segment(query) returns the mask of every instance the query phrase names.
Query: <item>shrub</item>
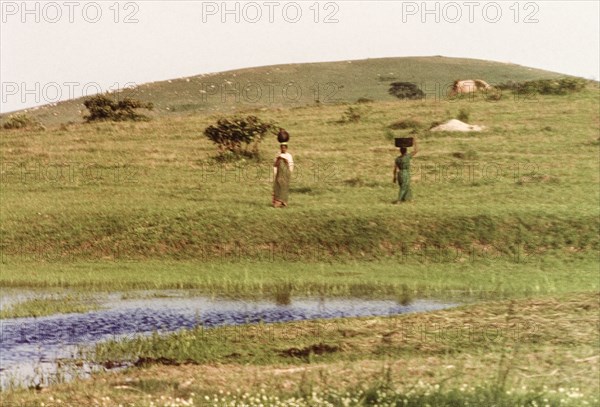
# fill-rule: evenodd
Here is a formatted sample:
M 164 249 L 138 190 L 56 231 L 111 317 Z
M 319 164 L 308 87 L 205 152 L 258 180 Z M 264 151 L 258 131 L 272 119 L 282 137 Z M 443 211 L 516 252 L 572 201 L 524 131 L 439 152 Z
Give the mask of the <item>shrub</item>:
M 90 114 L 84 117 L 86 122 L 105 121 L 146 121 L 150 119 L 146 116 L 138 113 L 134 109 L 144 108 L 149 110 L 153 109 L 153 103 L 145 103 L 135 99 L 126 97 L 123 100 L 117 101 L 104 94 L 99 94 L 85 100 L 84 105 L 89 110 Z
M 378 81 L 382 82 L 386 82 L 397 79 L 394 75 L 379 75 L 378 73 Z
M 370 110 L 370 106 L 349 106 L 344 112 L 341 118 L 336 122 L 339 124 L 352 123 L 356 123 L 360 121 L 364 116 L 368 114 Z
M 457 116 L 457 119 L 461 121 L 466 123 L 469 121 L 470 113 L 468 110 L 468 109 L 461 108 Z
M 585 79 L 572 77 L 564 77 L 566 78 L 554 79 L 544 79 L 521 82 L 516 82 L 510 81 L 496 86 L 500 89 L 505 90 L 509 89 L 518 94 L 536 94 L 534 93 L 545 95 L 564 95 L 570 93 L 578 92 L 584 89 L 587 82 Z
M 502 99 L 502 92 L 500 89 L 494 88 L 490 90 L 485 92 L 485 100 L 488 101 L 498 101 Z
M 7 130 L 28 128 L 41 126 L 40 124 L 28 116 L 28 115 L 20 113 L 22 114 L 17 114 L 9 116 L 5 122 L 2 127 Z
M 514 81 L 510 80 L 509 81 L 501 83 L 495 84 L 494 88 L 501 90 L 513 90 L 518 83 Z
M 374 100 L 370 98 L 362 97 L 361 97 L 357 99 L 357 103 L 359 104 L 363 104 L 372 103 Z
M 395 133 L 391 130 L 389 128 L 385 130 L 385 136 L 387 140 L 389 140 L 393 141 L 396 137 Z
M 571 77 L 573 78 L 566 77 L 568 78 L 562 78 L 559 82 L 559 86 L 563 91 L 570 92 L 578 92 L 584 89 L 587 83 L 587 81 L 583 79 Z
M 406 119 L 398 121 L 393 123 L 388 126 L 389 128 L 394 130 L 413 129 L 417 129 L 421 127 L 422 125 L 420 122 L 414 119 L 408 118 L 410 119 Z
M 350 106 L 344 113 L 343 120 L 345 119 L 345 121 L 350 122 L 356 122 L 360 121 L 361 117 L 361 113 L 359 108 Z
M 444 122 L 439 120 L 435 120 L 430 123 L 429 128 L 430 130 L 444 123 Z
M 415 100 L 421 99 L 425 97 L 425 95 L 422 90 L 418 88 L 416 84 L 408 82 L 392 82 L 388 91 L 389 95 L 395 96 L 400 99 L 404 99 Z
M 452 156 L 456 158 L 470 160 L 474 160 L 478 158 L 478 156 L 477 152 L 471 149 L 470 149 L 465 152 L 456 152 L 452 153 Z
M 245 117 L 222 118 L 217 121 L 216 125 L 211 125 L 204 130 L 204 135 L 210 140 L 218 146 L 220 158 L 238 158 L 242 156 L 253 157 L 257 158 L 259 156 L 258 147 L 265 134 L 272 132 L 275 128 L 274 123 L 265 122 L 259 118 L 253 115 Z

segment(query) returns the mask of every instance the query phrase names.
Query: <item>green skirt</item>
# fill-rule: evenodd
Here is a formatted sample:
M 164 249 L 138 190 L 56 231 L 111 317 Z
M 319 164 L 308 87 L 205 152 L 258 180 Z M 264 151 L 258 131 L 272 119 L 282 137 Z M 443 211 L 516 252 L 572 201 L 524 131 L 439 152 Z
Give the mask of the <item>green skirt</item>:
M 288 164 L 286 160 L 281 158 L 277 160 L 276 164 L 277 170 L 277 175 L 275 176 L 273 192 L 273 201 L 274 205 L 277 202 L 287 205 L 289 197 L 289 190 L 291 174 Z
M 401 170 L 398 177 L 399 190 L 399 194 L 398 201 L 409 201 L 412 199 L 412 195 L 410 185 L 411 178 L 410 174 L 410 170 Z

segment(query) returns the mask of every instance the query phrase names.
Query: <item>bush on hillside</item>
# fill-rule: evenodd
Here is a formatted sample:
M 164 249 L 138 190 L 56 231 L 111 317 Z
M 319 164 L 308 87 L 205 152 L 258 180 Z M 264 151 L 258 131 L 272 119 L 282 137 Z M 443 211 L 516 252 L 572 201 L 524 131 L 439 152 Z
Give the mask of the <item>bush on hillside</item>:
M 342 117 L 335 123 L 339 124 L 358 123 L 368 115 L 371 111 L 371 107 L 364 104 L 354 106 L 350 106 L 343 112 Z
M 3 124 L 2 127 L 7 130 L 20 129 L 30 128 L 35 127 L 41 127 L 40 123 L 31 118 L 27 114 L 19 113 L 21 114 L 16 114 L 9 116 Z
M 552 79 L 544 79 L 521 82 L 515 82 L 511 81 L 497 85 L 498 88 L 502 90 L 511 90 L 516 93 L 521 94 L 528 94 L 557 95 L 564 95 L 570 93 L 579 92 L 585 88 L 587 81 L 581 78 L 577 78 L 567 77 L 568 78 Z
M 421 127 L 423 125 L 418 121 L 414 119 L 410 118 L 408 119 L 404 119 L 393 123 L 388 126 L 391 129 L 396 130 L 413 129 L 417 129 Z
M 127 97 L 122 100 L 117 101 L 105 94 L 98 94 L 85 100 L 84 105 L 91 114 L 84 116 L 86 122 L 107 121 L 146 121 L 150 118 L 146 116 L 138 113 L 134 109 L 144 109 L 153 110 L 153 104 L 140 101 L 139 100 Z
M 462 108 L 461 108 L 457 116 L 457 119 L 463 122 L 468 123 L 470 117 L 470 113 L 468 109 Z
M 394 82 L 390 84 L 388 92 L 391 95 L 401 99 L 415 100 L 424 99 L 425 95 L 422 90 L 418 88 L 416 84 L 407 82 Z
M 374 102 L 373 98 L 361 97 L 357 99 L 357 103 L 360 104 L 365 104 Z
M 244 157 L 248 157 L 259 158 L 258 146 L 268 132 L 274 132 L 276 126 L 272 123 L 266 122 L 255 116 L 250 115 L 245 117 L 220 118 L 216 124 L 208 127 L 204 130 L 204 134 L 207 138 L 218 146 L 220 158 L 233 157 L 233 158 Z

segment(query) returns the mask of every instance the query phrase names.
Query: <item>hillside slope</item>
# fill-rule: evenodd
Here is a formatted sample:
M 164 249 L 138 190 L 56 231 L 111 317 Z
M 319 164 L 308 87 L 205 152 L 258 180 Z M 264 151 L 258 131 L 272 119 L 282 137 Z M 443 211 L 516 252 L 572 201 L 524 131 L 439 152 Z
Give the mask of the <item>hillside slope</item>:
M 494 103 L 481 98 L 452 101 L 377 101 L 362 107 L 360 121 L 339 123 L 349 108 L 343 104 L 262 110 L 258 115 L 287 129 L 291 134 L 291 149 L 296 165 L 288 209 L 276 212 L 270 206 L 272 187 L 272 160 L 277 150 L 276 138 L 268 137 L 261 145 L 262 161 L 224 164 L 214 160 L 217 150 L 201 133 L 216 117 L 205 113 L 156 117 L 152 122 L 124 123 L 71 124 L 44 130 L 4 131 L 0 141 L 3 164 L 0 232 L 5 256 L 29 257 L 48 252 L 69 260 L 102 259 L 117 251 L 123 259 L 206 259 L 235 254 L 238 246 L 251 255 L 272 248 L 290 258 L 310 260 L 316 257 L 334 260 L 345 257 L 364 259 L 393 255 L 401 248 L 443 247 L 465 251 L 493 246 L 506 253 L 520 247 L 539 252 L 556 251 L 568 257 L 585 253 L 592 255 L 598 248 L 598 92 L 590 87 L 582 92 L 563 96 L 538 96 L 537 100 L 520 100 L 507 96 Z M 419 153 L 412 166 L 414 203 L 391 206 L 399 191 L 392 181 L 392 164 L 398 153 L 391 138 L 410 133 L 409 129 L 390 133 L 389 125 L 405 118 L 419 123 Z M 431 133 L 428 125 L 455 117 L 461 111 L 469 112 L 469 123 L 485 126 L 485 132 L 475 134 Z M 563 147 L 558 166 L 557 147 Z
M 423 89 L 428 98 L 443 98 L 454 80 L 458 79 L 481 78 L 492 84 L 510 81 L 519 81 L 562 76 L 557 73 L 512 64 L 480 60 L 436 56 L 432 57 L 401 57 L 332 62 L 291 64 L 250 68 L 144 84 L 130 90 L 126 90 L 124 94 L 155 103 L 155 116 L 202 111 L 228 112 L 240 108 L 284 107 L 303 106 L 317 103 L 328 104 L 353 102 L 362 97 L 377 100 L 393 100 L 392 96 L 387 93 L 390 83 L 396 81 L 413 82 Z M 82 104 L 83 99 L 79 98 L 57 104 L 30 109 L 27 113 L 46 124 L 81 121 L 85 110 Z

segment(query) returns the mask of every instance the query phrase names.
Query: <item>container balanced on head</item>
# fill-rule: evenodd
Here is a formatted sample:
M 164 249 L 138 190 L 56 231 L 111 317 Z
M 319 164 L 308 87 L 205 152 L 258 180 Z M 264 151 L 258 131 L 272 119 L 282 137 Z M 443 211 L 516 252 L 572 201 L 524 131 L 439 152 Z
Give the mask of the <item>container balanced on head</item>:
M 280 153 L 276 158 L 274 164 L 274 181 L 272 201 L 272 205 L 276 208 L 287 207 L 289 196 L 289 188 L 291 175 L 294 169 L 294 164 L 292 155 L 288 151 L 289 133 L 283 129 L 280 128 L 277 138 L 280 145 Z
M 396 138 L 395 143 L 396 147 L 399 147 L 401 155 L 396 158 L 394 166 L 393 179 L 394 183 L 398 182 L 399 188 L 399 193 L 398 200 L 393 203 L 398 203 L 412 200 L 412 195 L 410 185 L 410 168 L 411 158 L 415 156 L 418 151 L 416 139 L 412 138 Z M 408 151 L 408 147 L 414 146 L 414 150 L 409 155 Z

